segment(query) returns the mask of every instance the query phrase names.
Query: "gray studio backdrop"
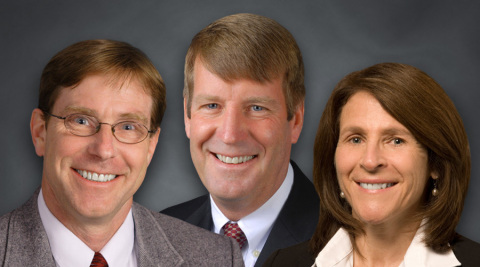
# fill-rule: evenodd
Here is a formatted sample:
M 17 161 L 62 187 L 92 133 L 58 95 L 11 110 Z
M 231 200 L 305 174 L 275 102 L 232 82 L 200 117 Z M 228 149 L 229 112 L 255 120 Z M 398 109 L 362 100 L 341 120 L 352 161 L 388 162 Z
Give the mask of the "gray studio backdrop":
M 246 1 L 178 1 L 2 1 L 0 3 L 0 113 L 2 117 L 0 135 L 0 214 L 4 214 L 25 202 L 41 182 L 42 159 L 36 157 L 30 136 L 29 125 L 31 112 L 37 104 L 39 77 L 44 66 L 54 54 L 68 45 L 81 40 L 102 38 L 126 41 L 144 51 L 152 60 L 166 82 L 168 104 L 157 149 L 143 185 L 135 196 L 135 200 L 153 210 L 159 210 L 195 197 L 206 192 L 198 178 L 190 158 L 188 140 L 185 136 L 182 105 L 183 67 L 185 53 L 194 34 L 211 22 L 226 15 L 243 12 L 256 13 L 273 18 L 290 30 L 296 39 L 303 54 L 305 64 L 307 93 L 304 126 L 300 140 L 294 147 L 292 157 L 310 178 L 312 177 L 312 149 L 317 126 L 327 99 L 335 84 L 346 74 L 379 62 L 399 62 L 413 65 L 425 71 L 440 83 L 455 103 L 464 121 L 470 141 L 472 158 L 472 177 L 464 211 L 458 231 L 480 243 L 479 211 L 480 195 L 480 129 L 478 117 L 480 113 L 480 1 L 360 1 L 356 0 L 306 1 L 301 0 L 281 1 L 250 0 Z

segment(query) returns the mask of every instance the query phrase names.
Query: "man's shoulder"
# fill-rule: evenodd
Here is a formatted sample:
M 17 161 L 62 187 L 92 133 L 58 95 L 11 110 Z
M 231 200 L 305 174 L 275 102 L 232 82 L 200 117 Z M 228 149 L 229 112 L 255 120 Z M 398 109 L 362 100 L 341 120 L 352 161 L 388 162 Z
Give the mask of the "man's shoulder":
M 141 214 L 141 217 L 151 216 L 152 219 L 156 221 L 164 232 L 168 234 L 171 233 L 179 232 L 192 234 L 196 236 L 202 236 L 200 235 L 208 236 L 205 238 L 217 238 L 218 235 L 214 235 L 209 231 L 186 222 L 180 219 L 165 213 L 161 213 L 150 210 L 136 203 L 134 206 L 135 211 L 133 216 Z M 176 206 L 179 206 L 186 203 L 183 203 Z
M 177 218 L 164 214 L 152 211 L 151 214 L 159 224 L 163 231 L 170 240 L 179 244 L 191 242 L 196 239 L 195 243 L 202 242 L 209 243 L 213 241 L 213 244 L 225 245 L 225 240 L 229 240 L 222 236 L 211 232 L 207 230 L 191 224 Z
M 38 189 L 28 201 L 18 208 L 0 217 L 0 263 L 10 266 L 27 266 L 32 263 L 44 266 L 50 266 L 54 263 L 47 236 L 40 218 L 37 206 L 37 199 L 39 190 Z
M 134 204 L 134 217 L 136 228 L 140 226 L 141 238 L 149 239 L 156 238 L 155 242 L 168 243 L 182 258 L 187 263 L 191 265 L 205 265 L 205 263 L 218 264 L 228 266 L 242 266 L 242 260 L 240 251 L 234 240 L 211 232 L 178 219 L 164 214 L 152 211 L 138 204 Z
M 14 232 L 23 231 L 26 229 L 30 229 L 41 224 L 39 214 L 38 215 L 37 203 L 38 191 L 33 194 L 28 201 L 27 201 L 21 206 L 8 213 L 1 216 L 0 219 L 0 234 L 1 232 L 3 237 L 8 231 L 16 231 Z
M 292 160 L 290 162 L 293 168 L 294 172 L 294 188 L 292 188 L 292 190 L 296 190 L 294 189 L 305 191 L 302 193 L 307 193 L 309 198 L 314 198 L 315 200 L 319 200 L 318 195 L 311 180 L 307 177 L 296 163 Z
M 8 224 L 12 215 L 14 211 L 9 212 L 1 216 L 0 217 L 0 233 L 4 233 L 7 230 Z
M 294 171 L 294 182 L 291 190 L 284 207 L 283 211 L 288 213 L 293 212 L 298 215 L 299 214 L 303 214 L 309 217 L 315 217 L 315 222 L 318 217 L 319 207 L 319 197 L 315 189 L 313 184 L 305 175 L 301 170 L 295 163 L 296 162 L 291 161 Z
M 7 238 L 9 226 L 9 223 L 13 213 L 13 210 L 12 212 L 5 214 L 0 217 L 0 259 L 3 259 L 3 257 L 6 247 Z
M 172 206 L 161 211 L 160 212 L 167 215 L 183 220 L 185 220 L 191 215 L 208 202 L 209 202 L 209 195 L 207 194 L 202 196 L 201 196 L 185 202 Z

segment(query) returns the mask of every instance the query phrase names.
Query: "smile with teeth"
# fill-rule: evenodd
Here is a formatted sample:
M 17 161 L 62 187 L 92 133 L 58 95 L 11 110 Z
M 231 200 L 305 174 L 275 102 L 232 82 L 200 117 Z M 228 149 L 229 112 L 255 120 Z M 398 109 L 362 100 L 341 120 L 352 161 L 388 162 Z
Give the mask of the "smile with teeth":
M 230 157 L 219 154 L 216 154 L 216 157 L 221 161 L 228 164 L 238 164 L 246 162 L 254 158 L 256 156 L 248 156 Z
M 394 183 L 360 183 L 359 184 L 362 188 L 370 190 L 374 190 L 385 189 L 394 185 Z
M 107 182 L 112 180 L 116 178 L 117 176 L 118 175 L 110 174 L 100 174 L 83 170 L 75 170 L 84 178 L 92 181 L 101 182 Z

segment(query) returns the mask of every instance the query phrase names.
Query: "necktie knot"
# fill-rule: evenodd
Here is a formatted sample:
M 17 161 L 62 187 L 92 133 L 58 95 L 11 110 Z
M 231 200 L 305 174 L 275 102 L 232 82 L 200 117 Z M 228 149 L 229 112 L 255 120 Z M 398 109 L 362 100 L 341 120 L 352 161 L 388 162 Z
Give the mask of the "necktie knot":
M 101 253 L 97 252 L 95 252 L 95 254 L 90 266 L 91 267 L 108 267 L 108 263 L 107 262 Z
M 233 223 L 229 222 L 223 226 L 224 234 L 224 235 L 232 238 L 236 240 L 238 243 L 240 247 L 241 250 L 245 244 L 246 244 L 247 240 L 245 235 L 241 228 L 239 227 L 237 223 Z

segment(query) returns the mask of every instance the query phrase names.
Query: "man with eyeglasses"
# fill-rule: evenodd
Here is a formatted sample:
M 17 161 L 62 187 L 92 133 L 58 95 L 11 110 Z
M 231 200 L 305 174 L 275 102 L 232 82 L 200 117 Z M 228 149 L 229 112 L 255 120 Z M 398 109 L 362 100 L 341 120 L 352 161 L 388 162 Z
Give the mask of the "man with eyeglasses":
M 243 266 L 240 251 L 237 244 L 229 238 L 219 236 L 176 219 L 150 211 L 133 201 L 133 196 L 142 183 L 156 147 L 160 131 L 160 125 L 165 109 L 165 88 L 162 78 L 148 58 L 139 50 L 126 43 L 107 40 L 90 40 L 74 44 L 61 51 L 52 58 L 42 73 L 38 108 L 33 111 L 30 126 L 33 141 L 37 155 L 43 157 L 43 169 L 41 186 L 22 207 L 0 217 L 0 266 L 7 266 L 233 266 Z

